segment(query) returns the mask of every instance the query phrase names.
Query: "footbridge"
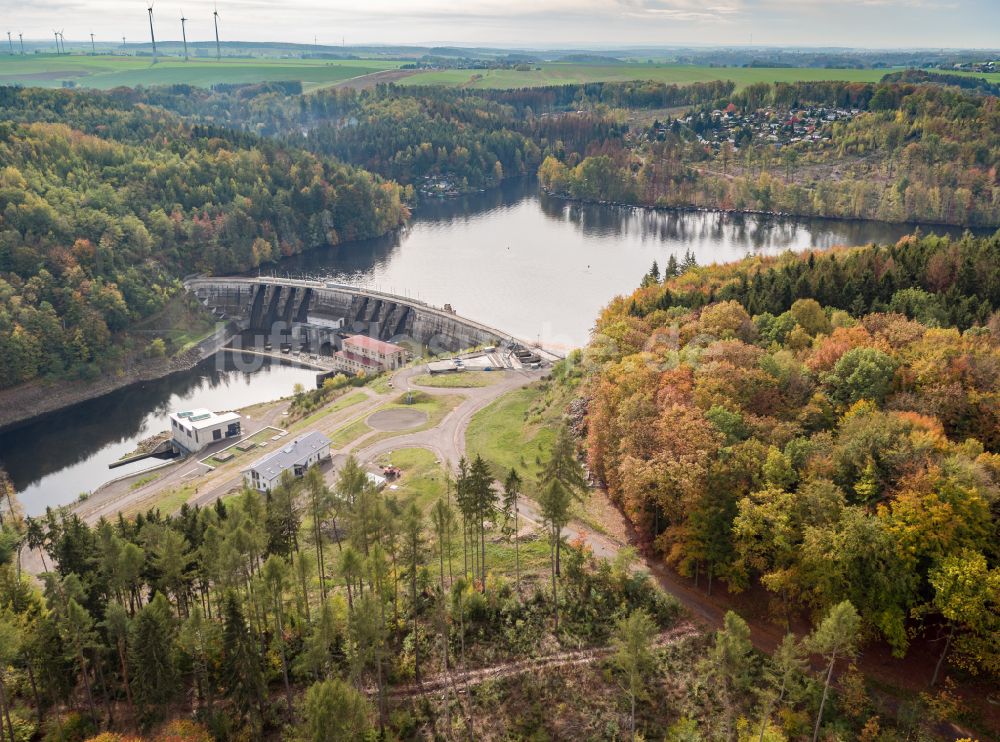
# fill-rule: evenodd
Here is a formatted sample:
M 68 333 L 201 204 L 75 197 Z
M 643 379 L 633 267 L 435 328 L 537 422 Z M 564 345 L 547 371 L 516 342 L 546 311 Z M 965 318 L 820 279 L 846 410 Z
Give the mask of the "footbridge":
M 315 353 L 328 354 L 339 349 L 342 337 L 351 334 L 362 334 L 382 340 L 415 346 L 413 350 L 434 354 L 449 353 L 477 346 L 528 347 L 527 343 L 497 329 L 415 299 L 328 281 L 257 277 L 191 277 L 184 282 L 185 288 L 220 319 L 234 323 L 240 331 L 264 338 L 264 343 L 288 345 Z M 556 355 L 546 354 L 551 361 Z

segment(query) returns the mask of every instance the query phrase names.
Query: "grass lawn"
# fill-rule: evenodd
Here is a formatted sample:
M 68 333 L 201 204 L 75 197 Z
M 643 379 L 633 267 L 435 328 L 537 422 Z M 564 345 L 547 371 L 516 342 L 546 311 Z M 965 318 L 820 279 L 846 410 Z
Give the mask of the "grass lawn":
M 481 455 L 491 465 L 494 475 L 501 481 L 512 467 L 520 472 L 527 494 L 532 494 L 538 471 L 555 437 L 555 427 L 561 415 L 561 406 L 547 400 L 547 394 L 543 385 L 536 383 L 530 386 L 507 393 L 474 415 L 467 430 L 466 445 L 469 456 Z
M 247 451 L 240 451 L 234 444 L 223 450 L 227 453 L 231 453 L 234 457 L 224 461 L 217 459 L 215 454 L 201 461 L 211 467 L 217 467 L 227 465 L 239 460 L 249 455 L 255 457 L 260 455 L 271 441 L 271 438 L 279 432 L 275 428 L 268 427 L 256 432 L 247 439 L 240 439 L 240 443 L 249 440 L 257 445 Z
M 162 515 L 167 516 L 177 512 L 181 507 L 194 493 L 195 489 L 193 485 L 189 484 L 177 489 L 169 490 L 150 498 L 131 503 L 128 507 L 122 509 L 122 514 L 127 518 L 131 518 L 140 513 L 145 513 L 151 509 L 160 511 Z
M 479 88 L 513 88 L 609 81 L 650 80 L 666 83 L 685 84 L 718 80 L 733 80 L 739 89 L 758 82 L 785 82 L 838 80 L 856 82 L 876 82 L 892 70 L 878 69 L 776 68 L 716 68 L 712 67 L 668 64 L 591 64 L 562 62 L 541 64 L 539 70 L 522 71 L 512 70 L 444 70 L 416 74 L 398 82 L 402 85 L 437 85 Z M 977 75 L 994 81 L 1000 81 L 1000 72 Z
M 372 430 L 363 420 L 358 420 L 343 427 L 334 432 L 330 437 L 332 449 L 338 449 L 344 447 Z
M 387 373 L 383 373 L 376 377 L 366 385 L 378 394 L 385 394 L 389 392 L 391 388 L 390 385 L 391 375 Z
M 414 497 L 421 510 L 427 511 L 434 502 L 446 492 L 444 468 L 436 459 L 431 451 L 421 448 L 404 448 L 381 456 L 377 462 L 380 466 L 393 465 L 399 467 L 402 471 L 401 477 L 390 485 L 397 485 L 397 490 L 386 489 L 386 493 L 408 499 Z
M 187 62 L 178 57 L 163 58 L 154 65 L 149 57 L 127 57 L 107 55 L 30 55 L 12 57 L 6 56 L 0 59 L 0 84 L 19 84 L 27 86 L 60 87 L 64 81 L 73 81 L 77 86 L 105 89 L 121 86 L 189 84 L 206 88 L 219 83 L 253 83 L 267 81 L 301 81 L 307 91 L 355 77 L 398 67 L 402 62 L 370 59 L 357 60 L 247 59 L 224 58 L 220 60 L 194 58 Z
M 130 488 L 132 490 L 136 490 L 155 480 L 160 476 L 158 472 L 142 477 L 131 483 Z
M 414 377 L 411 382 L 416 385 L 437 388 L 473 388 L 489 386 L 498 382 L 503 379 L 503 373 L 498 373 L 478 371 L 467 371 L 463 372 L 435 375 L 425 374 Z
M 466 398 L 461 395 L 431 395 L 415 391 L 402 394 L 393 402 L 381 407 L 376 410 L 399 409 L 410 409 L 424 412 L 427 416 L 427 421 L 418 426 L 399 431 L 382 431 L 366 440 L 366 444 L 371 444 L 385 439 L 430 429 L 439 425 L 442 419 Z M 412 395 L 412 404 L 405 404 L 406 395 Z
M 466 398 L 460 395 L 432 395 L 416 391 L 399 395 L 394 401 L 381 406 L 374 410 L 363 420 L 356 421 L 337 430 L 330 436 L 333 449 L 342 448 L 373 430 L 366 422 L 367 418 L 379 411 L 395 409 L 407 409 L 421 411 L 427 415 L 427 421 L 418 426 L 398 431 L 381 431 L 369 437 L 364 443 L 371 444 L 389 438 L 429 429 L 437 426 L 446 415 Z M 413 396 L 411 405 L 405 403 L 408 394 Z
M 294 427 L 297 429 L 309 426 L 328 415 L 359 403 L 367 399 L 367 395 L 362 392 L 354 392 L 354 393 L 343 395 L 337 398 L 331 403 L 322 408 L 308 417 L 296 423 Z

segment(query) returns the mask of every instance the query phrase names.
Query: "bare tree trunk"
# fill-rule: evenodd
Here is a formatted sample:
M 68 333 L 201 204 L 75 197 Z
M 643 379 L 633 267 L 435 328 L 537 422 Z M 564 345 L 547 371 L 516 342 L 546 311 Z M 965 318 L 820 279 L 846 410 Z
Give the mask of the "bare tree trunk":
M 952 624 L 948 633 L 943 650 L 937 661 L 930 684 L 932 688 L 936 683 L 945 658 L 949 650 L 951 642 L 955 632 L 955 626 Z
M 16 742 L 13 728 L 10 716 L 8 698 L 5 681 L 4 683 L 1 672 L 0 675 L 0 703 L 9 734 L 10 742 Z
M 514 533 L 515 559 L 516 585 L 519 595 L 520 593 L 520 577 L 519 554 L 519 532 L 518 507 L 516 497 L 514 503 L 514 520 L 515 524 Z
M 817 742 L 825 703 L 827 699 L 829 687 L 836 659 L 836 651 L 834 651 L 831 656 L 827 674 L 825 679 L 824 688 L 819 709 L 817 715 L 812 741 Z
M 553 532 L 553 540 L 550 544 L 551 575 L 552 583 L 555 632 L 558 632 L 559 618 L 557 584 L 556 580 L 557 572 L 557 552 L 555 552 L 555 537 Z

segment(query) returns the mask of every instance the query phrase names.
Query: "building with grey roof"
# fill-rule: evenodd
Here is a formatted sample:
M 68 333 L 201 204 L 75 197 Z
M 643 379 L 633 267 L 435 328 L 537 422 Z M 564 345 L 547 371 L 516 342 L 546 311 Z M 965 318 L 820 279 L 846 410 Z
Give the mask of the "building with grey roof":
M 258 459 L 242 472 L 246 485 L 261 492 L 268 492 L 276 487 L 284 471 L 290 471 L 295 478 L 303 476 L 308 468 L 329 457 L 331 441 L 324 435 L 314 431 L 302 435 L 285 444 L 281 448 Z

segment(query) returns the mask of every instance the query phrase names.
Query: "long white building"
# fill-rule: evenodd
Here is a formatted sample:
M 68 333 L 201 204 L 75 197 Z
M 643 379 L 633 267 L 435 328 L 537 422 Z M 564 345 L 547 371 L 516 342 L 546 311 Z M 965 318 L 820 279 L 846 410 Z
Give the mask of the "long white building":
M 290 471 L 295 478 L 303 476 L 308 468 L 329 457 L 331 441 L 324 435 L 314 431 L 298 437 L 286 444 L 282 448 L 260 458 L 243 471 L 244 481 L 248 486 L 261 492 L 268 492 L 276 487 L 284 471 Z

